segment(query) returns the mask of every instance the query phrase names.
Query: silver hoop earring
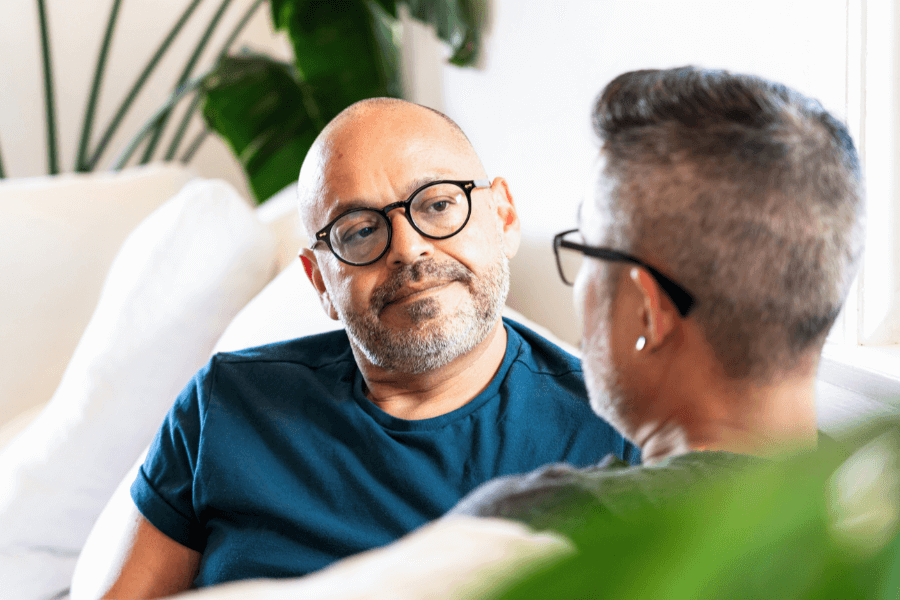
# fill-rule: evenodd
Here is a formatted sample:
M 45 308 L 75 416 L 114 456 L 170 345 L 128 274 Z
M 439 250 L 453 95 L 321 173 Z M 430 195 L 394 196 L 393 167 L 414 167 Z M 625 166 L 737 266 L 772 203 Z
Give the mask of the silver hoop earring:
M 637 339 L 635 347 L 637 351 L 641 351 L 645 346 L 646 342 L 645 336 L 641 336 Z

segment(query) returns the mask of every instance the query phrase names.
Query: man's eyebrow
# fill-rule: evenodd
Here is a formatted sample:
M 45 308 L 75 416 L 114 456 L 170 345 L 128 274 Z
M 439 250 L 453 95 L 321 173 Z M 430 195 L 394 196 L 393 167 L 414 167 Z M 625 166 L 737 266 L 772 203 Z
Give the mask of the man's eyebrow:
M 415 191 L 419 188 L 429 183 L 442 180 L 450 179 L 454 179 L 446 173 L 440 173 L 437 172 L 419 177 L 409 183 L 404 191 L 404 195 L 403 200 L 406 200 Z
M 359 208 L 380 208 L 394 202 L 399 202 L 407 200 L 412 193 L 421 187 L 429 183 L 446 179 L 452 179 L 447 173 L 433 173 L 427 175 L 421 176 L 411 181 L 403 188 L 402 197 L 397 198 L 389 202 L 384 202 L 377 205 L 370 201 L 356 198 L 351 198 L 339 201 L 328 214 L 328 222 L 340 215 L 348 211 Z
M 372 205 L 372 203 L 361 199 L 348 199 L 339 201 L 332 209 L 327 218 L 329 222 L 338 216 L 348 211 L 360 208 L 377 208 Z

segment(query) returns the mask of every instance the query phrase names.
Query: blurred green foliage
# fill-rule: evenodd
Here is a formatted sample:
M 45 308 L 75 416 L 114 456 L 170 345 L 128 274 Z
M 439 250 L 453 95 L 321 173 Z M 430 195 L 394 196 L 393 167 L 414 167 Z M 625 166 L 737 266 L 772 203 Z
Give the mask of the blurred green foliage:
M 900 597 L 900 423 L 881 423 L 855 435 L 849 442 L 853 455 L 826 450 L 785 459 L 744 472 L 740 477 L 699 486 L 675 504 L 657 509 L 645 509 L 624 517 L 585 513 L 570 515 L 562 531 L 574 541 L 578 552 L 542 567 L 493 597 L 511 600 L 606 598 L 633 599 L 839 599 L 895 600 Z
M 257 201 L 261 203 L 296 179 L 304 156 L 320 130 L 342 110 L 360 99 L 384 96 L 400 97 L 402 92 L 399 67 L 400 40 L 398 5 L 405 4 L 411 16 L 435 27 L 439 37 L 451 45 L 451 63 L 468 66 L 477 58 L 484 2 L 477 0 L 270 0 L 271 14 L 275 28 L 287 32 L 294 48 L 294 61 L 290 65 L 259 54 L 223 56 L 212 73 L 202 83 L 202 109 L 207 125 L 226 140 L 243 166 Z

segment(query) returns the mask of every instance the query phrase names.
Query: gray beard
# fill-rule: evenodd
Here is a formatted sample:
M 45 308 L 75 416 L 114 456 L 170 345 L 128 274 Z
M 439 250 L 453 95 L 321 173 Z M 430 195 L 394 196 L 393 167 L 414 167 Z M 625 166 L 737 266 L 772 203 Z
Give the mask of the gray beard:
M 368 308 L 361 311 L 346 310 L 336 308 L 350 338 L 369 362 L 378 367 L 400 373 L 419 374 L 445 366 L 457 358 L 470 352 L 487 337 L 499 319 L 509 290 L 509 259 L 500 250 L 497 261 L 481 279 L 457 261 L 437 262 L 432 259 L 425 259 L 398 269 L 391 278 L 374 291 Z M 406 303 L 402 308 L 412 325 L 404 328 L 391 328 L 382 323 L 379 314 L 405 284 L 423 280 L 436 280 L 462 283 L 469 291 L 471 301 L 465 302 L 450 314 L 443 314 L 440 303 L 432 297 Z
M 600 322 L 594 323 L 595 331 L 584 331 L 582 343 L 582 366 L 591 407 L 596 414 L 608 422 L 621 432 L 628 431 L 627 427 L 632 412 L 612 361 L 612 355 L 610 341 L 610 326 L 612 318 L 612 300 L 607 294 L 598 300 L 595 314 L 602 315 Z M 593 281 L 590 285 L 597 285 Z

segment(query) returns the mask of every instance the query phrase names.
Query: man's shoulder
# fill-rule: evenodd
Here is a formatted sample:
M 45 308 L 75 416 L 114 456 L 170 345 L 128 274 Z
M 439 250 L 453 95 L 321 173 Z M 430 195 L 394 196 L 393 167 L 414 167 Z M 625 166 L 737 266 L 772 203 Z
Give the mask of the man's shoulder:
M 767 462 L 754 457 L 724 452 L 693 452 L 649 466 L 630 466 L 611 455 L 593 467 L 579 468 L 560 463 L 547 465 L 526 474 L 499 478 L 477 489 L 461 501 L 453 510 L 454 514 L 514 519 L 539 528 L 565 529 L 568 519 L 586 510 L 604 513 L 615 518 L 626 518 L 631 514 L 641 514 L 642 509 L 669 505 L 705 481 L 730 477 Z
M 354 361 L 348 338 L 344 329 L 328 332 L 234 351 L 217 353 L 212 360 L 219 365 L 231 365 L 261 363 L 292 363 L 314 369 L 328 366 L 339 362 Z
M 581 363 L 579 358 L 537 332 L 511 319 L 503 317 L 510 339 L 508 347 L 510 367 L 504 376 L 503 386 L 510 400 L 506 405 L 505 417 L 529 429 L 535 436 L 539 430 L 567 442 L 571 448 L 580 447 L 580 459 L 574 459 L 576 452 L 564 460 L 583 466 L 596 461 L 606 453 L 611 452 L 630 463 L 639 460 L 639 451 L 606 421 L 597 415 L 590 406 Z
M 340 330 L 233 351 L 216 353 L 197 374 L 181 396 L 187 403 L 198 402 L 202 414 L 217 406 L 242 407 L 238 412 L 260 413 L 273 410 L 301 394 L 308 400 L 335 396 L 346 397 L 351 394 L 356 364 L 345 332 Z M 293 402 L 293 410 L 308 404 Z
M 517 351 L 516 362 L 524 366 L 533 372 L 551 375 L 560 375 L 573 374 L 580 378 L 582 374 L 582 368 L 579 358 L 534 330 L 508 317 L 504 317 L 503 321 L 511 335 L 520 340 Z

